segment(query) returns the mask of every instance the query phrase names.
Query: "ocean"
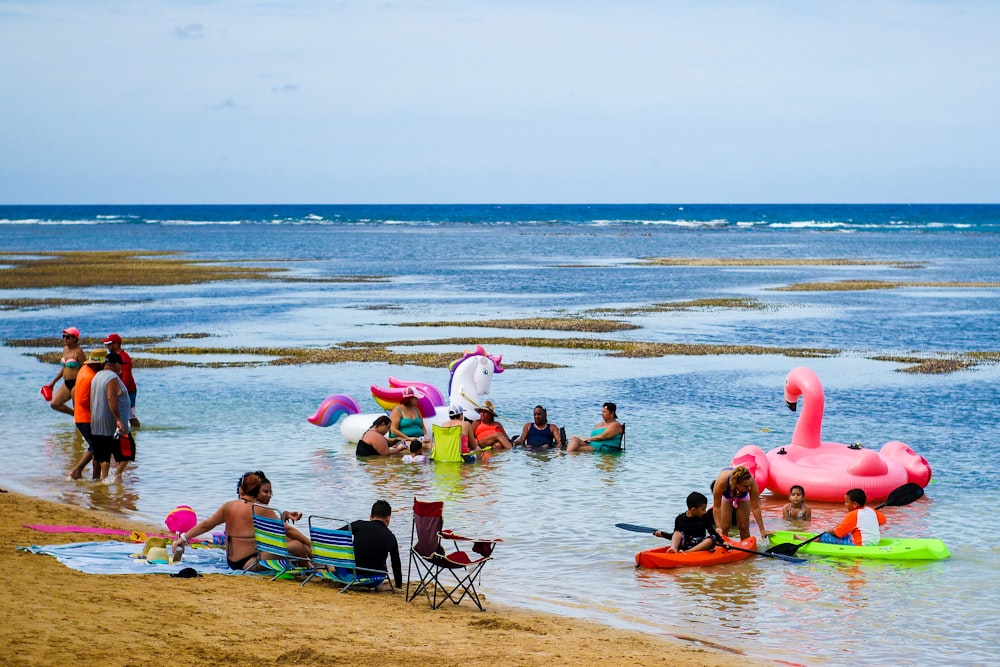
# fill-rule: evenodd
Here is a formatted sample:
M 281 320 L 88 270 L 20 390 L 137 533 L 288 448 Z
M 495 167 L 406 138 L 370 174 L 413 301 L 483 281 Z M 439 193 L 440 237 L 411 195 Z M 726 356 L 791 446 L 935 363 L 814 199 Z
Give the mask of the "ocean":
M 801 664 L 996 664 L 994 640 L 1000 633 L 1000 551 L 979 511 L 1000 501 L 991 462 L 999 442 L 1000 367 L 987 361 L 947 374 L 904 373 L 908 359 L 1000 350 L 1000 205 L 640 205 L 184 206 L 0 206 L 0 267 L 7 268 L 23 252 L 90 250 L 169 251 L 199 261 L 286 268 L 281 280 L 249 280 L 173 286 L 3 289 L 0 299 L 59 299 L 71 302 L 0 309 L 0 359 L 8 375 L 0 414 L 0 486 L 40 497 L 108 510 L 157 523 L 176 505 L 188 504 L 203 518 L 231 496 L 243 471 L 263 469 L 274 483 L 277 508 L 365 518 L 374 499 L 385 498 L 395 509 L 392 526 L 404 549 L 409 546 L 412 498 L 445 500 L 445 525 L 456 531 L 504 538 L 483 578 L 486 600 L 726 647 L 752 656 Z M 887 535 L 940 537 L 950 546 L 951 560 L 914 564 L 816 559 L 800 566 L 762 557 L 711 568 L 657 571 L 634 568 L 634 555 L 663 541 L 614 528 L 619 521 L 670 529 L 690 490 L 703 490 L 740 447 L 753 443 L 767 450 L 789 442 L 798 416 L 783 405 L 784 377 L 799 364 L 813 368 L 825 387 L 824 439 L 875 446 L 900 439 L 929 460 L 935 474 L 923 500 L 887 510 Z M 428 382 L 447 393 L 448 369 L 374 363 L 271 365 L 264 348 L 322 348 L 350 341 L 388 344 L 396 352 L 461 352 L 479 341 L 513 367 L 494 377 L 490 397 L 508 431 L 518 432 L 538 403 L 571 434 L 590 432 L 604 401 L 614 401 L 628 429 L 628 449 L 622 456 L 506 453 L 465 468 L 405 465 L 395 460 L 358 460 L 337 427 L 318 428 L 305 420 L 329 394 L 351 394 L 366 412 L 377 411 L 368 387 L 393 377 Z M 196 363 L 138 370 L 138 460 L 118 486 L 64 480 L 83 447 L 70 419 L 47 408 L 37 391 L 56 371 L 30 354 L 53 350 L 8 345 L 13 340 L 53 337 L 73 325 L 87 337 L 119 332 L 134 357 Z M 776 348 L 773 353 L 620 357 L 605 349 L 519 345 L 520 337 Z M 639 328 L 606 333 L 476 327 L 473 322 L 580 317 L 616 318 Z M 141 336 L 168 336 L 171 345 L 245 349 L 242 354 L 186 355 L 128 344 Z M 787 285 L 848 280 L 894 282 L 895 289 L 784 291 Z M 720 299 L 752 299 L 759 307 L 643 308 L 655 304 Z M 813 527 L 831 527 L 844 513 L 841 505 L 813 503 Z M 767 527 L 780 530 L 783 499 L 763 495 Z M 655 265 L 648 258 L 726 258 L 730 263 Z M 868 264 L 802 264 L 798 260 L 866 260 Z M 819 357 L 781 352 L 807 348 L 836 351 Z M 358 276 L 383 276 L 378 282 L 326 282 Z M 538 361 L 552 367 L 517 368 Z

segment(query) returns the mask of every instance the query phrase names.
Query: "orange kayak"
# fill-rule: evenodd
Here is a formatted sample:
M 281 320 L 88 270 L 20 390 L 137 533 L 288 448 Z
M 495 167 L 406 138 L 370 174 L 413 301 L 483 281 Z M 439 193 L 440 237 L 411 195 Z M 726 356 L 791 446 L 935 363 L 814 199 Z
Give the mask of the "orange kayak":
M 695 566 L 704 566 L 738 561 L 749 557 L 753 554 L 735 550 L 727 550 L 717 545 L 710 551 L 706 550 L 693 552 L 679 553 L 668 553 L 666 546 L 640 552 L 636 555 L 635 560 L 638 566 L 649 568 L 665 568 Z M 756 539 L 753 535 L 744 540 L 738 541 L 724 536 L 725 541 L 735 546 L 752 551 L 756 551 Z

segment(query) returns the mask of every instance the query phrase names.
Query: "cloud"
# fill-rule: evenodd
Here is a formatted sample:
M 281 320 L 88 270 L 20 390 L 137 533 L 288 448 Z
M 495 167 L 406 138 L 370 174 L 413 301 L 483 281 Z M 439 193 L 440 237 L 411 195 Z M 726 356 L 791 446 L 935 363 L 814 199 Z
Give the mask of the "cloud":
M 296 84 L 283 84 L 285 85 L 275 86 L 271 88 L 271 91 L 277 93 L 295 92 L 299 90 L 300 86 Z

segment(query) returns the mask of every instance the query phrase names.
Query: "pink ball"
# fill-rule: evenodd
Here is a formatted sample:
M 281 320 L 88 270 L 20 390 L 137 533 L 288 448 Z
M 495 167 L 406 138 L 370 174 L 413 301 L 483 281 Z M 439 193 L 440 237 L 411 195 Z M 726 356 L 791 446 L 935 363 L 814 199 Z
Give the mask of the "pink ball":
M 190 506 L 181 505 L 170 511 L 164 520 L 164 523 L 171 532 L 176 533 L 187 532 L 197 524 L 197 517 L 195 512 Z

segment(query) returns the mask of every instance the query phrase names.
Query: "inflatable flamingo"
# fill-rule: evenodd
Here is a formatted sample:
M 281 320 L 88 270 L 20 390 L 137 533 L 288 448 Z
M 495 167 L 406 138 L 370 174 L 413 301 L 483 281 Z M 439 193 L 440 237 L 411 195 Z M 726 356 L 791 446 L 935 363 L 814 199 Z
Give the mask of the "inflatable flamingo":
M 474 419 L 478 417 L 476 409 L 482 402 L 484 396 L 489 394 L 493 374 L 503 372 L 502 356 L 489 356 L 480 344 L 475 349 L 449 364 L 450 374 L 448 400 L 433 386 L 422 382 L 405 381 L 390 377 L 388 389 L 374 385 L 369 388 L 377 404 L 387 412 L 401 402 L 404 387 L 412 387 L 418 391 L 417 405 L 423 415 L 428 434 L 432 424 L 440 424 L 448 420 L 449 405 L 459 405 L 464 409 L 467 417 Z M 361 414 L 357 402 L 351 397 L 339 393 L 326 398 L 308 420 L 318 426 L 330 426 L 345 416 L 341 425 L 342 434 L 348 442 L 357 442 L 380 413 Z
M 893 490 L 907 483 L 915 483 L 924 488 L 931 479 L 931 469 L 925 458 L 917 454 L 907 444 L 897 441 L 887 442 L 878 452 L 855 445 L 822 441 L 821 432 L 824 404 L 824 393 L 821 383 L 813 371 L 804 367 L 798 367 L 789 372 L 785 386 L 785 401 L 791 410 L 796 411 L 798 397 L 802 397 L 802 409 L 790 444 L 765 453 L 756 445 L 748 445 L 739 450 L 733 458 L 733 465 L 747 465 L 760 488 L 766 488 L 777 494 L 787 496 L 791 486 L 798 484 L 804 487 L 807 499 L 841 503 L 847 490 L 854 488 L 864 489 L 870 502 L 885 500 Z

